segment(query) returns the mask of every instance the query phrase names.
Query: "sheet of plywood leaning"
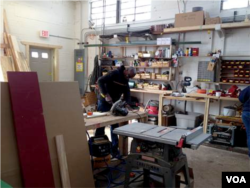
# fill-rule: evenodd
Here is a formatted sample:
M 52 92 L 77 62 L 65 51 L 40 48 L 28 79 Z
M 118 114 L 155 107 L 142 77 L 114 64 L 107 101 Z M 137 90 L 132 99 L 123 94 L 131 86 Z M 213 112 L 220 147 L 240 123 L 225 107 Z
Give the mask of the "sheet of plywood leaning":
M 42 101 L 47 136 L 51 160 L 55 185 L 57 187 L 62 187 L 60 176 L 60 172 L 55 137 L 63 134 L 68 168 L 71 187 L 94 187 L 93 177 L 89 155 L 89 151 L 87 142 L 86 133 L 82 112 L 80 96 L 78 86 L 76 82 L 45 82 L 40 84 L 40 89 Z M 1 160 L 1 179 L 7 183 L 14 187 L 23 187 L 23 183 L 22 181 L 19 161 L 15 134 L 9 92 L 8 83 L 1 83 Z

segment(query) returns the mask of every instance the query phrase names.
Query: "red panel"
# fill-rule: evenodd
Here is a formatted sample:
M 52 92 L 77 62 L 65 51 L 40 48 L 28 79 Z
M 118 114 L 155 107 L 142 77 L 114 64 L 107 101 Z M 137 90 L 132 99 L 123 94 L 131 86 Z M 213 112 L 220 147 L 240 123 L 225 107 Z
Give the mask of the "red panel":
M 38 188 L 47 187 L 55 187 L 49 151 L 42 105 L 39 85 L 38 80 L 37 73 L 33 72 L 8 72 L 8 77 L 12 107 L 14 119 L 14 124 L 16 133 L 19 156 L 24 184 L 25 187 L 40 187 Z

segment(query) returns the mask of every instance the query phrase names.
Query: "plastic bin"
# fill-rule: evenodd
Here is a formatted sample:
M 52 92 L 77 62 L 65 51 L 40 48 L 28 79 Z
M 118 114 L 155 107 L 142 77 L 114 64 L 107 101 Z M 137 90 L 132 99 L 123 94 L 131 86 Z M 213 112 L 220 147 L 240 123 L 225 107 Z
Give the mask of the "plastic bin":
M 177 113 L 175 114 L 177 123 L 177 128 L 190 129 L 194 128 L 198 126 L 202 123 L 204 115 L 199 113 L 189 112 L 186 113 L 188 114 L 177 114 Z

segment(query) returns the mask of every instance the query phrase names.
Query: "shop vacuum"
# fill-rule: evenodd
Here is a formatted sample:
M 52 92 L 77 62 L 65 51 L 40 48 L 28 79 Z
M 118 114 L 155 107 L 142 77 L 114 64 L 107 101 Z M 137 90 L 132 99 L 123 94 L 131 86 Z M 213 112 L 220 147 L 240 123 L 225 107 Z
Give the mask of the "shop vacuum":
M 148 113 L 148 123 L 154 125 L 158 125 L 158 121 L 159 105 L 159 101 L 155 100 L 149 100 L 146 105 L 145 107 L 145 111 L 149 112 Z

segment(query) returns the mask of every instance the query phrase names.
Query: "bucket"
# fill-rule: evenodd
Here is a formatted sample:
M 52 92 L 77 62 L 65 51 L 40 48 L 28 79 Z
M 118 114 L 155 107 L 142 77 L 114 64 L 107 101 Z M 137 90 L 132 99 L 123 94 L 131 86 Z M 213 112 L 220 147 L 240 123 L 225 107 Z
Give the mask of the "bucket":
M 236 108 L 231 106 L 226 106 L 228 107 L 224 107 L 223 110 L 223 114 L 224 116 L 228 116 L 235 117 L 236 115 Z

